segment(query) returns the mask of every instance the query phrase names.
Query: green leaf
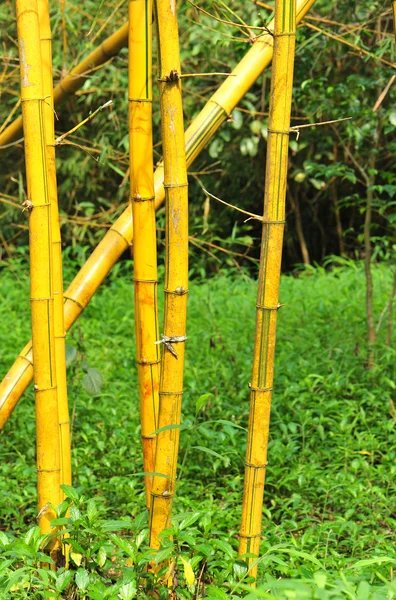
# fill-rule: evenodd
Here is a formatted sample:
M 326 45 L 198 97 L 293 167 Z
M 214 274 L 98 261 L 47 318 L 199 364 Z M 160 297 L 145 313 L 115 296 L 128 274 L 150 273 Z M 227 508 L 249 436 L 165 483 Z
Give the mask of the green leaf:
M 78 354 L 77 350 L 74 346 L 66 344 L 65 348 L 66 354 L 66 367 L 69 367 L 76 359 Z
M 182 530 L 186 528 L 191 526 L 194 523 L 201 517 L 202 513 L 198 512 L 196 512 L 191 514 L 182 520 L 179 525 L 179 529 Z
M 87 371 L 82 380 L 82 385 L 88 394 L 93 395 L 100 394 L 103 384 L 103 378 L 100 372 L 97 369 L 89 367 Z
M 132 581 L 122 586 L 119 590 L 119 597 L 123 600 L 130 600 L 135 597 L 135 596 L 137 592 L 137 586 L 135 581 Z
M 156 564 L 158 564 L 162 562 L 168 558 L 174 553 L 174 548 L 172 544 L 171 546 L 170 546 L 158 551 L 155 556 L 155 560 Z
M 224 461 L 229 457 L 226 457 L 209 448 L 202 446 L 192 446 L 192 449 L 196 449 L 200 451 L 204 452 L 210 455 L 220 459 L 220 460 Z
M 82 590 L 86 590 L 89 584 L 89 576 L 88 572 L 84 569 L 78 569 L 78 570 L 75 576 L 75 581 L 78 588 L 78 589 Z
M 72 487 L 68 485 L 64 484 L 60 486 L 63 491 L 67 497 L 71 499 L 74 502 L 78 502 L 80 496 L 76 490 Z
M 71 571 L 65 571 L 59 575 L 56 580 L 56 590 L 60 592 L 64 591 L 70 584 L 73 576 L 73 572 Z
M 235 556 L 235 552 L 231 545 L 223 540 L 214 540 L 214 545 L 225 553 L 229 558 L 233 558 Z
M 103 547 L 105 546 L 101 546 L 98 552 L 97 557 L 97 564 L 101 567 L 103 567 L 106 561 L 107 557 L 107 553 L 105 548 Z
M 211 393 L 207 393 L 202 395 L 197 399 L 196 404 L 196 406 L 195 411 L 197 415 L 200 411 L 205 405 L 209 397 L 213 396 L 212 395 Z
M 103 523 L 102 522 L 101 529 L 104 531 L 110 532 L 123 530 L 124 529 L 130 529 L 131 524 L 127 521 L 119 520 L 110 520 Z

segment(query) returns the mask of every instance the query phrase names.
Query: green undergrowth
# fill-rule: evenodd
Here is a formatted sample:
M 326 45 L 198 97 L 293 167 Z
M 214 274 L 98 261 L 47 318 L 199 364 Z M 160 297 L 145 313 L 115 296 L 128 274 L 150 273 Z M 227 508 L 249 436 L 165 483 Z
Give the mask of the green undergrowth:
M 174 560 L 173 584 L 177 598 L 304 598 L 369 600 L 396 597 L 394 570 L 396 449 L 395 436 L 395 350 L 385 345 L 386 317 L 382 322 L 376 352 L 377 363 L 373 371 L 366 370 L 364 271 L 360 263 L 313 269 L 282 277 L 276 362 L 258 589 L 248 591 L 249 576 L 237 556 L 237 534 L 240 519 L 253 340 L 256 283 L 240 270 L 208 280 L 190 282 L 184 397 L 178 484 L 173 530 L 167 532 L 157 561 Z M 148 590 L 154 579 L 144 568 L 153 557 L 147 545 L 134 341 L 133 294 L 128 262 L 117 267 L 68 336 L 69 392 L 73 429 L 74 488 L 59 515 L 70 532 L 71 566 L 56 573 L 43 567 L 40 537 L 36 525 L 35 425 L 32 388 L 26 393 L 0 437 L 0 553 L 0 598 L 145 598 L 143 579 Z M 14 261 L 0 274 L 0 367 L 3 376 L 30 335 L 27 265 Z M 374 268 L 375 310 L 378 319 L 391 291 L 391 275 L 379 264 Z M 72 279 L 73 267 L 66 267 L 67 278 Z M 164 585 L 160 597 L 168 597 Z M 64 516 L 68 504 L 71 516 Z

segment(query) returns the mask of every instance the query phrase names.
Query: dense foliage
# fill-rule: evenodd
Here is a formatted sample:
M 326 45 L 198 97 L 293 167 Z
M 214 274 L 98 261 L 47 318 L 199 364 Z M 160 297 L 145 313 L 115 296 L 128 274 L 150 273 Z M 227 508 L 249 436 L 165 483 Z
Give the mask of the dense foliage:
M 395 59 L 391 5 L 366 0 L 357 4 L 348 0 L 329 4 L 319 0 L 298 30 L 292 125 L 303 125 L 349 117 L 353 120 L 326 126 L 301 129 L 299 137 L 290 135 L 290 172 L 284 264 L 289 269 L 297 262 L 322 261 L 327 254 L 363 255 L 363 227 L 368 193 L 373 193 L 373 224 L 371 229 L 377 258 L 390 258 L 395 240 L 394 199 L 396 190 L 395 167 L 396 138 L 395 85 L 391 85 L 377 109 L 377 101 L 392 77 L 392 63 Z M 106 101 L 113 99 L 112 109 L 104 111 L 82 129 L 58 150 L 58 172 L 65 247 L 74 255 L 86 255 L 125 205 L 128 195 L 127 62 L 125 48 L 120 55 L 89 75 L 82 89 L 57 110 L 57 131 L 65 132 Z M 252 264 L 240 255 L 258 256 L 259 225 L 253 221 L 244 224 L 244 216 L 205 197 L 201 185 L 216 195 L 251 212 L 261 212 L 270 72 L 268 69 L 242 101 L 231 122 L 225 124 L 190 171 L 190 217 L 194 271 L 216 272 L 224 261 Z M 261 30 L 242 26 L 240 19 L 249 26 L 262 27 L 271 17 L 270 10 L 251 3 L 208 1 L 198 4 L 213 16 L 208 16 L 191 3 L 180 3 L 182 66 L 184 74 L 227 72 L 240 60 L 250 46 L 249 37 Z M 55 81 L 126 20 L 127 4 L 85 2 L 83 8 L 76 2 L 53 4 L 53 24 Z M 24 198 L 22 153 L 19 145 L 5 150 L 0 182 L 2 209 L 3 256 L 14 253 L 16 247 L 27 243 L 27 225 L 19 207 Z M 18 100 L 18 65 L 13 1 L 7 0 L 0 7 L 2 45 L 4 49 L 0 122 L 4 121 Z M 219 76 L 184 78 L 185 123 L 189 123 L 224 77 Z M 155 102 L 156 160 L 161 158 L 159 138 L 159 105 Z M 216 245 L 235 254 L 227 254 L 218 250 Z M 164 225 L 162 212 L 158 226 Z
M 384 345 L 385 331 L 381 327 L 377 365 L 371 372 L 365 369 L 364 273 L 360 263 L 331 269 L 307 269 L 298 276 L 283 277 L 277 349 L 275 389 L 270 438 L 259 589 L 247 597 L 288 598 L 349 598 L 358 600 L 392 598 L 396 593 L 392 576 L 394 566 L 395 426 L 395 351 Z M 48 572 L 40 566 L 39 533 L 35 528 L 36 501 L 33 393 L 30 389 L 2 433 L 0 448 L 1 521 L 0 542 L 5 560 L 0 567 L 0 598 L 41 598 L 47 581 L 64 598 L 120 598 L 147 597 L 139 588 L 150 553 L 148 549 L 134 350 L 131 265 L 118 266 L 108 285 L 95 297 L 68 339 L 70 395 L 73 426 L 74 490 L 67 491 L 73 504 L 67 523 L 73 552 L 69 571 Z M 242 271 L 220 275 L 209 283 L 197 282 L 191 285 L 186 373 L 178 489 L 172 541 L 165 536 L 159 562 L 167 557 L 177 561 L 176 598 L 238 598 L 249 593 L 242 588 L 249 578 L 236 553 L 241 501 L 253 335 L 252 313 L 255 305 L 255 282 Z M 5 372 L 22 341 L 30 336 L 27 274 L 21 274 L 23 264 L 14 261 L 2 275 L 0 298 L 0 330 L 3 341 L 0 369 Z M 376 289 L 385 290 L 392 280 L 386 268 L 374 269 Z M 387 300 L 385 292 L 376 298 L 378 312 Z

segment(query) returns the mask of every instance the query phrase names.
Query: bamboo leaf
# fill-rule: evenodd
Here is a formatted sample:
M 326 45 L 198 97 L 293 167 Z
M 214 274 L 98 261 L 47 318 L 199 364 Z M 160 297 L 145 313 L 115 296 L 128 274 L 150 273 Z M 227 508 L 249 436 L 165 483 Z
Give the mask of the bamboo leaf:
M 217 458 L 218 458 L 224 462 L 225 462 L 230 459 L 226 456 L 222 455 L 211 449 L 203 446 L 192 446 L 192 449 L 196 449 L 206 453 Z
M 178 429 L 182 430 L 187 429 L 192 429 L 186 425 L 182 424 L 172 424 L 160 428 L 150 434 L 151 435 L 156 435 L 165 431 Z

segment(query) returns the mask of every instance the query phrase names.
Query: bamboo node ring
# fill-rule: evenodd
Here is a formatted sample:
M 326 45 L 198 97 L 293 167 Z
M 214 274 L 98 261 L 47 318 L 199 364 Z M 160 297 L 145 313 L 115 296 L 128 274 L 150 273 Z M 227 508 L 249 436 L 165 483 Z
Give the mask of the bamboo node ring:
M 139 194 L 137 194 L 131 198 L 135 202 L 140 202 L 153 201 L 155 200 L 155 196 L 143 197 Z
M 276 311 L 280 309 L 280 308 L 284 306 L 284 304 L 280 304 L 278 303 L 275 307 L 271 307 L 265 306 L 258 304 L 256 304 L 256 308 L 260 310 Z
M 188 294 L 188 290 L 186 290 L 183 286 L 179 286 L 174 290 L 164 290 L 164 293 L 169 294 L 177 295 L 181 296 L 187 294 Z
M 265 469 L 268 465 L 268 461 L 260 465 L 256 465 L 245 461 L 245 466 L 250 468 L 257 469 Z
M 248 535 L 239 533 L 238 536 L 238 537 L 246 539 L 250 539 L 254 538 L 261 537 L 261 533 Z
M 249 387 L 252 392 L 271 392 L 273 389 L 273 387 L 269 387 L 259 388 L 253 387 L 251 383 L 249 383 Z
M 186 341 L 187 337 L 188 336 L 166 336 L 163 334 L 161 334 L 161 340 L 154 342 L 154 344 L 164 344 L 168 351 L 170 351 L 173 356 L 177 359 L 178 357 L 176 352 L 173 346 L 171 345 L 174 343 L 178 343 Z

